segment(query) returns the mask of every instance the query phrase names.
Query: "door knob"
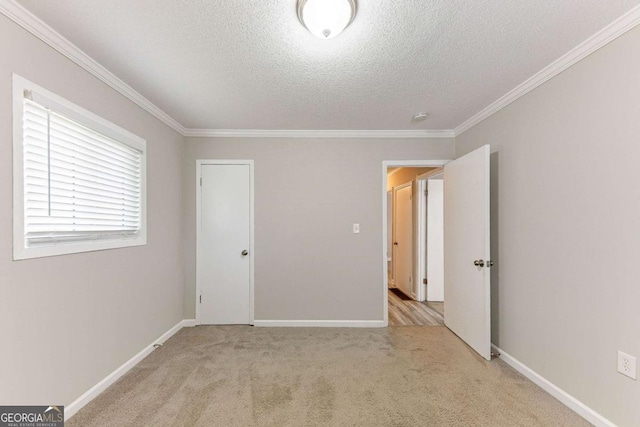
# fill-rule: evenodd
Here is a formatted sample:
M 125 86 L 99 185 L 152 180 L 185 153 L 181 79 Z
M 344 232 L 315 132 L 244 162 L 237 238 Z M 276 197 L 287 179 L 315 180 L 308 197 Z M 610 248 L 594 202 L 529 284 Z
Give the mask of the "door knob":
M 248 251 L 247 250 L 243 250 L 241 253 L 242 256 L 246 256 L 248 255 Z
M 478 267 L 484 267 L 485 264 L 483 260 L 481 259 L 474 261 L 474 265 Z

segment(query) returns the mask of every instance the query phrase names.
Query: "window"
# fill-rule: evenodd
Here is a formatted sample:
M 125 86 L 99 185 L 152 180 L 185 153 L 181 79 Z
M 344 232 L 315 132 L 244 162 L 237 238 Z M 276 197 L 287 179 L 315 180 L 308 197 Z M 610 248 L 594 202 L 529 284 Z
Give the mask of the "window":
M 15 75 L 14 77 L 14 259 L 23 259 L 146 244 L 145 204 L 145 173 L 146 141 L 95 115 Z

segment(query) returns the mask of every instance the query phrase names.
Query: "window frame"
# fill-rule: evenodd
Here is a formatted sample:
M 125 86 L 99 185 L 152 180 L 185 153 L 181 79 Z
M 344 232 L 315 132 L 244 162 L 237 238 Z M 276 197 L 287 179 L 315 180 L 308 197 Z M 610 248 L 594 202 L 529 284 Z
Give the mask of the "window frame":
M 13 89 L 13 260 L 20 260 L 128 247 L 146 245 L 147 241 L 147 226 L 146 149 L 146 140 L 71 102 L 39 86 L 14 73 L 12 77 Z M 65 242 L 53 242 L 49 245 L 41 245 L 30 247 L 26 245 L 24 221 L 25 217 L 23 145 L 23 105 L 25 91 L 31 91 L 35 101 L 56 112 L 95 131 L 141 152 L 141 197 L 140 230 L 135 236 L 106 239 Z

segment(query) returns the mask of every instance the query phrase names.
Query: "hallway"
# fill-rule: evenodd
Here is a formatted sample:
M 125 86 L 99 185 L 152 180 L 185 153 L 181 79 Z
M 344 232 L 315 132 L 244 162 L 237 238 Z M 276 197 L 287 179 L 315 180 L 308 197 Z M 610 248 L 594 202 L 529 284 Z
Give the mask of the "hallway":
M 389 326 L 444 326 L 443 307 L 443 302 L 420 302 L 412 300 L 396 289 L 388 289 Z

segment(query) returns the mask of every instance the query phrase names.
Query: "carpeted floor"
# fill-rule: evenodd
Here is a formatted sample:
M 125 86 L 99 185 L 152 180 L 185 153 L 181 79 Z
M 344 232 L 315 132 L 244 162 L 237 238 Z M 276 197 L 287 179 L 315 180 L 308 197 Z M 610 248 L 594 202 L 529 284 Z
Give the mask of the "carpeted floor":
M 183 329 L 67 422 L 67 427 L 86 426 L 364 426 L 581 426 L 589 424 L 500 360 L 486 361 L 478 356 L 445 327 L 397 327 L 377 329 L 291 328 L 257 328 L 246 326 L 201 326 Z

